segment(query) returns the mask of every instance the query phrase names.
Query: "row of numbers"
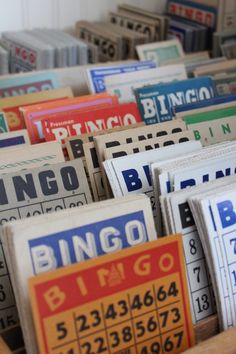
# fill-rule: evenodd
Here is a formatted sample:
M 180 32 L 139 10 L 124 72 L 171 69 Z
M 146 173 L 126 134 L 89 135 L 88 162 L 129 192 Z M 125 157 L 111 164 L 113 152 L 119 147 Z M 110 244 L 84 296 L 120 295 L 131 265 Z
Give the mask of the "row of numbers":
M 119 354 L 130 354 L 135 352 L 131 348 L 134 348 L 135 343 L 133 339 L 132 329 L 128 326 L 121 328 L 121 331 L 117 331 L 111 332 L 110 337 L 103 336 L 103 335 L 91 338 L 91 340 L 82 342 L 80 346 L 75 343 L 67 345 L 62 349 L 57 349 L 53 351 L 53 354 L 75 354 L 79 353 L 84 354 L 100 354 L 104 353 Z M 181 353 L 184 347 L 186 339 L 184 333 L 183 328 L 179 328 L 173 332 L 167 334 L 163 336 L 156 336 L 141 343 L 136 345 L 135 353 L 142 354 L 159 354 L 170 353 L 174 352 L 177 353 Z M 109 346 L 107 343 L 109 340 Z
M 67 197 L 60 200 L 49 201 L 36 204 L 29 205 L 24 207 L 20 207 L 15 209 L 3 212 L 0 213 L 0 224 L 1 226 L 8 222 L 17 220 L 22 218 L 26 218 L 39 215 L 46 213 L 50 213 L 62 210 L 81 206 L 87 204 L 84 195 L 78 195 L 80 196 Z

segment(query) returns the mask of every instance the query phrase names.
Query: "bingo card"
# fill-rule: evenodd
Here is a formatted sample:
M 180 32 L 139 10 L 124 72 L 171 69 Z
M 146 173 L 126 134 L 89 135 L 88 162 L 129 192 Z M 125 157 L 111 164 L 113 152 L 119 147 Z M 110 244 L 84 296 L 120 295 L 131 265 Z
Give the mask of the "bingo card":
M 77 264 L 29 279 L 30 294 L 40 354 L 64 354 L 135 353 L 140 354 L 163 353 L 181 353 L 194 344 L 194 336 L 186 281 L 182 242 L 180 235 L 175 235 L 113 254 Z

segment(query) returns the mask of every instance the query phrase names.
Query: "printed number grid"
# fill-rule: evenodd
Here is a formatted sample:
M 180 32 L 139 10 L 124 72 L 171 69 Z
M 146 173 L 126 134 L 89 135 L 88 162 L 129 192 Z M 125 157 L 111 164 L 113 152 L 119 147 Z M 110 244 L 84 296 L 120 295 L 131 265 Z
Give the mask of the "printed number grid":
M 235 322 L 236 320 L 236 291 L 236 242 L 235 231 L 222 235 L 223 244 L 227 267 L 227 271 L 229 275 L 230 283 L 230 289 L 232 294 L 233 300 L 234 313 L 233 316 Z
M 98 302 L 84 305 L 65 312 L 55 316 L 46 317 L 43 321 L 44 331 L 50 354 L 92 354 L 107 353 L 111 354 L 126 353 L 146 354 L 159 353 L 179 353 L 186 349 L 187 343 L 186 325 L 182 301 L 183 295 L 181 292 L 180 279 L 178 274 L 173 274 L 163 278 L 159 281 L 153 282 L 118 293 L 113 296 L 109 296 Z
M 32 204 L 25 205 L 20 207 L 14 208 L 0 212 L 0 226 L 7 222 L 42 214 L 61 210 L 75 207 L 87 204 L 86 195 L 83 193 L 72 196 L 63 198 L 54 199 L 50 201 L 43 202 Z M 5 258 L 1 241 L 0 243 L 0 332 L 8 327 L 15 325 L 19 322 L 13 291 Z
M 226 320 L 228 328 L 232 327 L 233 325 L 233 314 L 230 309 L 231 309 L 230 302 L 230 298 L 229 293 L 227 290 L 226 283 L 225 270 L 222 258 L 222 253 L 221 255 L 220 249 L 221 249 L 219 241 L 220 241 L 218 236 L 216 237 L 214 237 L 214 242 L 215 250 L 217 257 L 215 257 L 218 267 L 220 275 L 219 281 L 220 280 L 221 281 L 221 285 L 224 292 L 224 304 Z
M 190 293 L 192 304 L 193 315 L 196 322 L 208 317 L 215 313 L 215 305 L 211 281 L 205 258 L 200 239 L 196 231 L 186 233 L 183 237 L 185 258 L 187 270 L 187 275 Z

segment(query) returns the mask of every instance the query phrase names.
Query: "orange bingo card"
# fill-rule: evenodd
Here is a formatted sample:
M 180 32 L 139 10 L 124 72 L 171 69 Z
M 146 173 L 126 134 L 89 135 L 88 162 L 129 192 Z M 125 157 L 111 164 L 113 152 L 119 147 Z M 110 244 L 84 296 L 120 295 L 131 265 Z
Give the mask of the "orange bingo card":
M 39 348 L 41 354 L 71 354 L 128 353 L 132 354 L 171 353 L 180 353 L 195 344 L 187 287 L 181 238 L 177 235 L 167 237 L 153 242 L 71 266 L 29 279 L 31 301 Z

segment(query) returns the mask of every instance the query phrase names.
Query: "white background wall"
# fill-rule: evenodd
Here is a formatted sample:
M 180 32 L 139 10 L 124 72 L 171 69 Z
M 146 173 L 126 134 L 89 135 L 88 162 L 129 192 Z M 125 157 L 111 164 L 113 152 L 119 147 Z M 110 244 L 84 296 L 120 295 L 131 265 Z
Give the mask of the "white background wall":
M 0 32 L 11 30 L 28 29 L 35 27 L 62 28 L 73 28 L 76 21 L 80 19 L 95 20 L 105 20 L 109 10 L 115 10 L 117 5 L 122 3 L 126 3 L 142 7 L 152 11 L 163 11 L 166 0 L 0 0 Z

